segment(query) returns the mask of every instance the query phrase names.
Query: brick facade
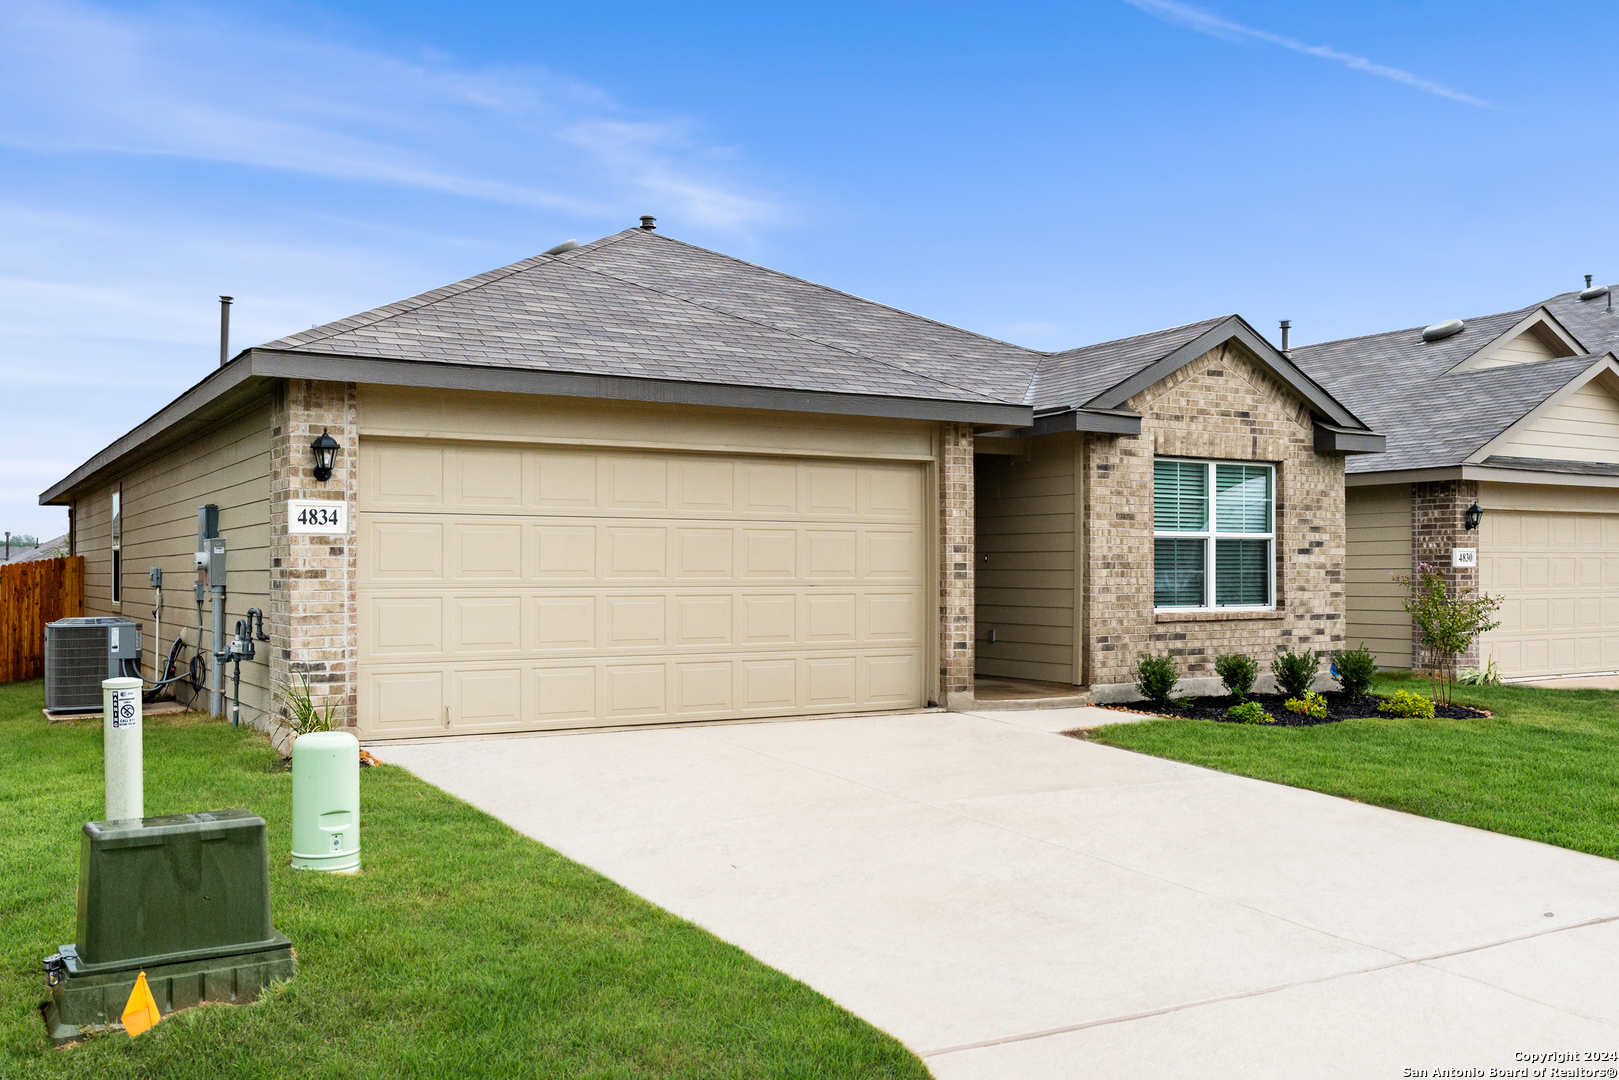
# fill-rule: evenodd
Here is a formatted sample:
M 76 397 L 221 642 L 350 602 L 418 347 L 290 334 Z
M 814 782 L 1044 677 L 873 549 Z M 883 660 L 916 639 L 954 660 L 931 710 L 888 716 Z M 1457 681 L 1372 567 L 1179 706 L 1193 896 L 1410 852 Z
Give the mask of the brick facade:
M 970 424 L 949 422 L 940 424 L 939 483 L 939 594 L 940 662 L 939 703 L 951 708 L 972 708 L 975 663 L 974 631 L 974 543 L 975 523 L 974 480 L 974 433 Z
M 1344 633 L 1345 533 L 1342 456 L 1317 454 L 1310 411 L 1302 400 L 1234 342 L 1206 354 L 1129 400 L 1128 407 L 1144 416 L 1138 436 L 1090 435 L 1085 464 L 1084 515 L 1087 554 L 1083 621 L 1088 682 L 1095 688 L 1131 684 L 1139 654 L 1168 652 L 1179 661 L 1182 678 L 1213 678 L 1216 655 L 1243 651 L 1258 658 L 1263 672 L 1279 647 L 1341 649 Z M 1154 612 L 1153 457 L 1157 455 L 1267 462 L 1275 465 L 1276 612 Z
M 1426 563 L 1441 572 L 1452 595 L 1461 590 L 1477 591 L 1479 587 L 1479 567 L 1455 568 L 1451 566 L 1453 548 L 1479 547 L 1479 533 L 1465 528 L 1465 512 L 1479 498 L 1477 481 L 1453 480 L 1415 483 L 1411 486 L 1412 525 L 1412 574 L 1416 574 L 1418 564 Z M 1432 662 L 1427 650 L 1418 641 L 1419 630 L 1412 621 L 1412 665 L 1414 669 L 1429 668 Z M 1478 644 L 1476 638 L 1471 647 L 1457 659 L 1460 666 L 1476 666 L 1478 662 Z
M 354 727 L 357 720 L 357 579 L 356 514 L 358 451 L 356 385 L 294 378 L 285 382 L 278 392 L 271 428 L 271 600 L 267 625 L 272 683 L 279 691 L 295 681 L 297 672 L 307 672 L 317 706 L 327 699 L 334 705 L 334 727 Z M 288 535 L 287 501 L 302 498 L 347 501 L 348 529 L 346 537 Z M 325 429 L 341 445 L 330 481 L 314 480 L 311 444 Z M 285 706 L 278 701 L 276 711 L 284 714 Z

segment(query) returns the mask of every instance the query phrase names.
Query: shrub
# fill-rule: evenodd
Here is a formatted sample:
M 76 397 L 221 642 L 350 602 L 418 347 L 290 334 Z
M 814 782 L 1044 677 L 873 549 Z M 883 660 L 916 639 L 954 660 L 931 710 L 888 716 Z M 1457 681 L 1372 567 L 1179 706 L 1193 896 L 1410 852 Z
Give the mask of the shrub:
M 1227 718 L 1236 722 L 1251 724 L 1270 724 L 1276 721 L 1255 701 L 1245 701 L 1227 709 Z
M 1278 691 L 1290 697 L 1299 697 L 1311 690 L 1319 669 L 1319 653 L 1310 650 L 1294 651 L 1283 649 L 1276 654 L 1271 664 L 1271 671 L 1277 685 Z
M 1433 700 L 1427 697 L 1404 690 L 1397 690 L 1393 695 L 1379 704 L 1378 711 L 1393 716 L 1409 718 L 1431 718 L 1435 716 L 1435 706 Z
M 1332 673 L 1345 693 L 1356 702 L 1366 696 L 1376 672 L 1376 657 L 1363 643 L 1358 649 L 1338 652 L 1333 661 Z
M 1167 654 L 1159 656 L 1144 652 L 1138 662 L 1135 683 L 1136 690 L 1147 700 L 1159 704 L 1168 704 L 1179 682 L 1177 665 L 1174 659 Z
M 1219 656 L 1215 662 L 1215 669 L 1229 693 L 1241 702 L 1246 700 L 1257 678 L 1259 670 L 1257 661 L 1253 657 L 1239 653 Z
M 1327 717 L 1327 702 L 1321 694 L 1311 691 L 1307 691 L 1300 697 L 1289 698 L 1284 702 L 1284 706 L 1287 710 L 1319 719 Z
M 1487 662 L 1485 668 L 1468 667 L 1461 670 L 1457 677 L 1456 681 L 1466 685 L 1501 685 L 1504 677 L 1495 661 L 1492 657 Z
M 1451 699 L 1451 687 L 1456 677 L 1456 662 L 1480 635 L 1498 627 L 1500 622 L 1489 617 L 1502 604 L 1502 598 L 1479 593 L 1472 589 L 1458 587 L 1452 595 L 1444 572 L 1426 563 L 1419 563 L 1416 574 L 1395 578 L 1409 593 L 1404 606 L 1416 625 L 1418 642 L 1424 647 L 1426 660 L 1436 697 L 1448 704 Z

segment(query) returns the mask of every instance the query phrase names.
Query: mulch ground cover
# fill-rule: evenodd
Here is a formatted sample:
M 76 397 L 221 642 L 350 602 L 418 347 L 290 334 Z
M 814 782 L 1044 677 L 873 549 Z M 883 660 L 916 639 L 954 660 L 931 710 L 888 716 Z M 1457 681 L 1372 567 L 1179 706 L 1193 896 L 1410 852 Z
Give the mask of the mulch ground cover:
M 1322 694 L 1327 703 L 1327 717 L 1319 718 L 1289 711 L 1284 706 L 1287 694 L 1252 694 L 1248 699 L 1259 704 L 1275 721 L 1275 726 L 1311 726 L 1340 722 L 1347 719 L 1383 716 L 1377 709 L 1383 698 L 1371 695 L 1355 702 L 1341 691 L 1327 691 Z M 1225 714 L 1227 709 L 1239 703 L 1236 697 L 1227 695 L 1184 698 L 1170 705 L 1156 705 L 1143 700 L 1100 706 L 1127 712 L 1236 723 Z M 1460 719 L 1482 718 L 1492 716 L 1488 711 L 1435 703 L 1436 717 Z

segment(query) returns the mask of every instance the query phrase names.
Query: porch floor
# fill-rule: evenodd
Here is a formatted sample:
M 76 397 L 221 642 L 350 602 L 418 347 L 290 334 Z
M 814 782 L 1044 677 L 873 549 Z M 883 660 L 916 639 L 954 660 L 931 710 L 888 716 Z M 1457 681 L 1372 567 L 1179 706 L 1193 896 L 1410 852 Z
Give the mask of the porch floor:
M 1023 709 L 1070 708 L 1090 704 L 1090 696 L 1088 688 L 1067 684 L 978 675 L 974 679 L 974 699 L 981 706 L 991 706 L 999 710 Z

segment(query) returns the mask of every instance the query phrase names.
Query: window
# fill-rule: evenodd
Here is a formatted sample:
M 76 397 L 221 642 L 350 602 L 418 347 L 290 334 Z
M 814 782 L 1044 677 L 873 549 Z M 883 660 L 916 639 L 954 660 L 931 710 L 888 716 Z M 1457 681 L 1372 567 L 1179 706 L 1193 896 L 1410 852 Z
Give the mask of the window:
M 121 491 L 114 491 L 112 495 L 111 514 L 111 547 L 112 569 L 111 598 L 114 603 L 121 602 Z
M 1268 465 L 1159 458 L 1154 460 L 1155 608 L 1205 609 L 1273 606 L 1273 468 Z

